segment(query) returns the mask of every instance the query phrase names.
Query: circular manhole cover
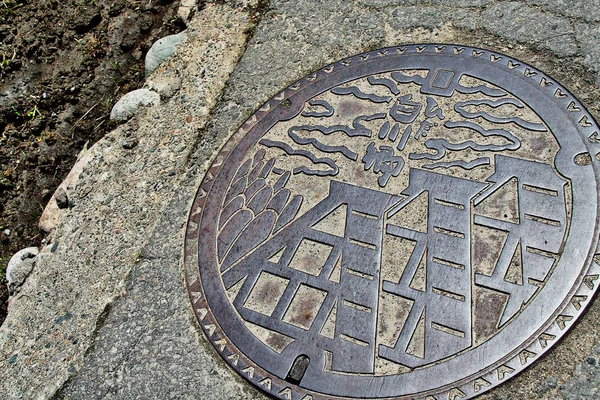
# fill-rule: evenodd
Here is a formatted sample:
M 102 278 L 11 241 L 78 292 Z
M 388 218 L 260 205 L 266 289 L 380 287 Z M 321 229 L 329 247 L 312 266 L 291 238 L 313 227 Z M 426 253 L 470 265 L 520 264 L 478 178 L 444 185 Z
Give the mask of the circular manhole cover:
M 220 354 L 243 377 L 270 394 L 283 399 L 360 398 L 402 398 L 449 399 L 472 397 L 503 382 L 540 357 L 569 329 L 591 299 L 599 281 L 600 266 L 593 260 L 597 244 L 598 173 L 596 155 L 600 149 L 597 125 L 580 103 L 561 85 L 538 70 L 510 57 L 484 50 L 448 45 L 418 45 L 383 49 L 351 57 L 317 71 L 282 91 L 256 112 L 225 145 L 204 178 L 191 212 L 186 242 L 186 272 L 191 301 L 204 332 Z

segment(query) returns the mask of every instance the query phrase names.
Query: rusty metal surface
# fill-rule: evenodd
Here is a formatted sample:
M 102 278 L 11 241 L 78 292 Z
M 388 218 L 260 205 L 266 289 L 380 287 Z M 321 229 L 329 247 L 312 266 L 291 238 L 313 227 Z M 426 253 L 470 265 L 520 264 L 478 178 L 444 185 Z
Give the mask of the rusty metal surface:
M 185 245 L 186 279 L 194 311 L 208 339 L 229 365 L 250 382 L 275 397 L 285 399 L 364 398 L 450 399 L 473 397 L 509 379 L 544 354 L 568 330 L 590 302 L 597 287 L 600 265 L 596 263 L 599 154 L 598 126 L 581 104 L 560 84 L 534 68 L 502 54 L 461 46 L 428 44 L 383 49 L 348 58 L 324 68 L 289 86 L 259 109 L 226 143 L 204 178 L 191 211 Z

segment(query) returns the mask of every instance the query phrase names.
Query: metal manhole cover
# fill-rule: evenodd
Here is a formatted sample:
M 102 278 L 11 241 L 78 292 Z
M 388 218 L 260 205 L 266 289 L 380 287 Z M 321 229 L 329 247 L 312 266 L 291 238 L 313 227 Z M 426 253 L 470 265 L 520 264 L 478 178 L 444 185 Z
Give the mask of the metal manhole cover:
M 226 361 L 249 382 L 281 399 L 362 398 L 407 398 L 446 399 L 469 398 L 502 383 L 540 357 L 565 333 L 587 306 L 597 288 L 600 266 L 593 260 L 597 244 L 599 128 L 587 111 L 563 86 L 536 69 L 504 55 L 468 47 L 430 44 L 389 48 L 358 55 L 330 65 L 293 84 L 263 106 L 228 140 L 206 175 L 192 207 L 186 241 L 186 269 L 189 292 L 198 319 L 207 337 Z

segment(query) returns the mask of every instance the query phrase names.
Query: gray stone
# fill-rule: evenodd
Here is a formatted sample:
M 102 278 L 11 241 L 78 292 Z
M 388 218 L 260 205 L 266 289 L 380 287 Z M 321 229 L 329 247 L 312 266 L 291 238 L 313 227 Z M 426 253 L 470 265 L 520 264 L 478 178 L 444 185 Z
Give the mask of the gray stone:
M 128 93 L 121 98 L 115 105 L 112 110 L 110 116 L 110 120 L 121 121 L 126 121 L 139 113 L 142 108 L 151 105 L 155 105 L 160 103 L 160 95 L 157 93 L 147 89 L 139 89 Z
M 39 253 L 38 247 L 30 247 L 21 250 L 12 256 L 8 263 L 6 271 L 6 278 L 8 285 L 9 293 L 13 295 L 17 293 L 33 269 L 35 262 L 35 258 Z
M 537 9 L 518 2 L 502 2 L 492 5 L 483 12 L 483 27 L 492 33 L 507 39 L 531 45 L 536 47 L 550 50 L 560 57 L 576 55 L 578 49 L 573 28 L 567 19 L 561 16 L 544 13 Z
M 164 37 L 155 42 L 149 50 L 145 59 L 145 65 L 146 75 L 151 74 L 154 70 L 174 53 L 177 45 L 184 41 L 187 35 L 186 31 L 181 32 L 181 33 Z

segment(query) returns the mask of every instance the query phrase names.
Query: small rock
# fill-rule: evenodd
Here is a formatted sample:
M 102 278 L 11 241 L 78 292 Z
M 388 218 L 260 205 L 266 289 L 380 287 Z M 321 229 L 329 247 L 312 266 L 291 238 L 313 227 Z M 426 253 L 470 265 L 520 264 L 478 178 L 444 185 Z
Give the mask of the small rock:
M 150 105 L 155 105 L 160 103 L 160 95 L 157 93 L 147 89 L 139 89 L 128 93 L 125 95 L 116 103 L 111 112 L 110 119 L 118 121 L 127 121 L 138 113 L 141 109 L 143 107 Z
M 174 53 L 177 44 L 181 43 L 186 38 L 186 30 L 176 35 L 170 35 L 160 39 L 154 43 L 148 52 L 145 59 L 145 67 L 147 76 L 157 68 L 162 63 Z
M 8 283 L 9 294 L 13 295 L 19 291 L 19 289 L 23 284 L 33 269 L 35 262 L 35 258 L 39 253 L 38 247 L 31 247 L 21 250 L 13 255 L 9 261 L 6 272 L 6 279 Z
M 6 236 L 10 236 L 11 232 L 10 229 L 5 229 L 3 232 L 4 235 Z
M 64 209 L 69 207 L 69 200 L 66 191 L 62 188 L 58 188 L 54 197 L 57 205 L 59 209 Z

